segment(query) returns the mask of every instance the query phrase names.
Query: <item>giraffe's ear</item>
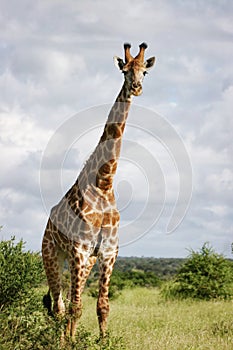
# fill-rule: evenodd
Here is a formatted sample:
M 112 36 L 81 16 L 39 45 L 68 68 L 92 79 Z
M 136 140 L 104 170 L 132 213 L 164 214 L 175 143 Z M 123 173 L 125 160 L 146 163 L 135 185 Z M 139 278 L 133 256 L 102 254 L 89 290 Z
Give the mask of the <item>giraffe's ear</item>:
M 117 68 L 121 70 L 123 70 L 124 65 L 125 65 L 123 60 L 119 57 L 118 56 L 114 56 L 114 62 Z
M 148 69 L 152 68 L 154 64 L 156 59 L 154 58 L 156 57 L 152 57 L 148 59 L 147 59 L 144 64 L 146 69 L 148 70 Z

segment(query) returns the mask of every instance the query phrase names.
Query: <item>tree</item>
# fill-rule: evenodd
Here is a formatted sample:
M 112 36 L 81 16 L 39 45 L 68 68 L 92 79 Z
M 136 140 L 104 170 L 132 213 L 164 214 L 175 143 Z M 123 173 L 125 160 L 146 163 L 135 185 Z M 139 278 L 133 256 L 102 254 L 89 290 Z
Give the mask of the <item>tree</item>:
M 15 243 L 15 236 L 9 240 L 0 242 L 0 308 L 4 308 L 16 302 L 21 301 L 29 296 L 33 288 L 37 287 L 44 279 L 44 271 L 41 257 L 40 257 L 39 253 L 24 252 L 23 249 L 25 244 L 22 240 L 18 243 Z
M 232 289 L 233 277 L 233 269 L 232 264 L 221 255 L 214 252 L 214 251 L 206 242 L 198 252 L 192 250 L 187 260 L 179 270 L 173 281 L 163 290 L 163 294 L 168 297 L 172 297 L 204 299 L 222 298 L 226 299 L 232 297 L 233 293 Z

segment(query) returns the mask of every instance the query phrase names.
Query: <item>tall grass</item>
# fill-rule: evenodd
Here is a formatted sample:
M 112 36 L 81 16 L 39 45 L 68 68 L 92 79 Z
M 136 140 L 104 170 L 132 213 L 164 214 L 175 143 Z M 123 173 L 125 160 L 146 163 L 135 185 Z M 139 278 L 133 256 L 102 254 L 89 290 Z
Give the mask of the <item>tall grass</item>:
M 111 302 L 111 311 L 109 319 L 109 327 L 113 336 L 122 336 L 126 349 L 140 350 L 144 349 L 159 350 L 214 350 L 233 349 L 233 305 L 231 301 L 195 301 L 191 300 L 169 301 L 165 301 L 160 297 L 158 289 L 136 288 L 138 289 L 125 290 L 119 298 Z M 95 300 L 91 300 L 88 296 L 84 296 L 84 303 L 85 307 L 83 313 L 82 322 L 90 332 L 98 332 L 97 321 L 95 315 Z
M 232 301 L 195 301 L 191 300 L 165 301 L 160 296 L 158 289 L 135 288 L 124 290 L 118 298 L 111 301 L 111 310 L 109 318 L 109 337 L 103 342 L 98 341 L 98 324 L 96 314 L 96 300 L 85 293 L 83 299 L 83 313 L 78 330 L 77 344 L 66 343 L 63 349 L 115 350 L 119 349 L 124 350 L 141 350 L 145 349 L 150 350 L 214 350 L 231 350 L 233 342 L 233 306 Z M 23 307 L 9 309 L 2 317 L 0 321 L 0 350 L 7 350 L 30 350 L 50 350 L 61 349 L 60 342 L 60 335 L 61 329 L 60 325 L 48 317 L 43 309 L 41 301 L 44 291 L 39 290 L 32 299 L 28 300 Z

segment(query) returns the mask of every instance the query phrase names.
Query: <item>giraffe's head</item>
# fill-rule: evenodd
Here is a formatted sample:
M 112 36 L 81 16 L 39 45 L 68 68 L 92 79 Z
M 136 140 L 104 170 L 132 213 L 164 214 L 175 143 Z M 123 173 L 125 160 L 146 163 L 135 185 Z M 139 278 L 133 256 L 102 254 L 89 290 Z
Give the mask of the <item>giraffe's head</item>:
M 140 50 L 135 59 L 130 53 L 131 44 L 126 43 L 124 44 L 125 56 L 125 61 L 115 55 L 114 59 L 116 66 L 121 70 L 124 75 L 125 83 L 131 95 L 139 96 L 142 92 L 142 82 L 144 77 L 149 69 L 154 65 L 155 61 L 155 57 L 152 57 L 144 61 L 144 52 L 147 47 L 147 43 L 143 43 L 139 46 Z

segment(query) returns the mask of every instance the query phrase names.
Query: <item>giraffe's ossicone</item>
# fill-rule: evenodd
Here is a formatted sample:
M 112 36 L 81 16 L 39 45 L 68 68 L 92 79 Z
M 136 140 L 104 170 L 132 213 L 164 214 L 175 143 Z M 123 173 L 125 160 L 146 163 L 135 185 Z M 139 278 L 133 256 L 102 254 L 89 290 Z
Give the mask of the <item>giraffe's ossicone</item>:
M 116 65 L 124 74 L 124 82 L 121 90 L 114 104 L 111 109 L 100 140 L 95 149 L 83 168 L 75 183 L 56 206 L 52 208 L 45 231 L 42 244 L 42 255 L 50 292 L 53 298 L 53 314 L 61 316 L 65 315 L 65 306 L 62 297 L 62 275 L 64 260 L 68 260 L 71 278 L 70 306 L 68 312 L 68 320 L 66 330 L 66 335 L 75 338 L 77 323 L 81 315 L 82 309 L 81 296 L 88 276 L 98 257 L 100 270 L 99 279 L 99 294 L 97 304 L 97 312 L 101 337 L 106 334 L 107 319 L 109 312 L 109 305 L 108 296 L 110 280 L 113 268 L 118 252 L 118 229 L 120 217 L 116 204 L 113 188 L 113 179 L 117 169 L 117 164 L 120 154 L 122 138 L 132 98 L 141 94 L 143 78 L 147 72 L 154 64 L 156 58 L 152 57 L 144 61 L 144 54 L 147 44 L 141 43 L 138 55 L 133 58 L 130 53 L 130 44 L 124 44 L 125 61 L 118 57 L 114 58 Z M 52 312 L 48 293 L 45 299 L 50 314 Z

